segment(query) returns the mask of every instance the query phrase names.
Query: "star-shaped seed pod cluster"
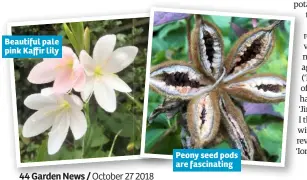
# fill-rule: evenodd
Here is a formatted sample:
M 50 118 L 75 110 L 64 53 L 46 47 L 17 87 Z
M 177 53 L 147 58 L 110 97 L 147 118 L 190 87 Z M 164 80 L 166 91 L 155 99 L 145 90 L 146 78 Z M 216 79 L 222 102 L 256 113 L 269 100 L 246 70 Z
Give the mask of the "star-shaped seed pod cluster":
M 282 21 L 275 21 L 268 26 L 255 28 L 242 35 L 231 48 L 226 57 L 224 54 L 224 44 L 221 31 L 217 26 L 204 20 L 200 15 L 195 15 L 195 26 L 191 33 L 191 39 L 189 43 L 189 47 L 191 63 L 184 61 L 167 61 L 151 68 L 150 77 L 150 87 L 152 89 L 165 97 L 164 102 L 152 112 L 149 118 L 149 122 L 153 121 L 159 114 L 164 113 L 170 118 L 179 113 L 181 117 L 176 121 L 180 121 L 182 128 L 181 130 L 182 144 L 184 148 L 209 148 L 220 141 L 225 140 L 233 147 L 241 150 L 241 155 L 243 160 L 259 160 L 266 161 L 266 156 L 259 143 L 257 138 L 244 120 L 244 116 L 239 102 L 268 103 L 276 103 L 284 101 L 286 92 L 286 78 L 271 73 L 261 74 L 253 73 L 262 65 L 268 62 L 269 57 L 275 44 L 274 34 L 274 30 Z

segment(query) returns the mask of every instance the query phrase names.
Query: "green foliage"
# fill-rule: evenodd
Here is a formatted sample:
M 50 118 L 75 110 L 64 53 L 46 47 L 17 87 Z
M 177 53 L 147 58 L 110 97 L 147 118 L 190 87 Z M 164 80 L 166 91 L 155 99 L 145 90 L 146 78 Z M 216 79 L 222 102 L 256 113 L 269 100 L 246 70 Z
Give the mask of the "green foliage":
M 248 123 L 251 128 L 256 134 L 261 145 L 267 152 L 272 158 L 274 156 L 279 157 L 275 160 L 279 163 L 281 159 L 282 147 L 283 125 L 283 120 L 278 117 L 273 116 L 269 115 L 253 115 L 246 117 L 247 124 Z
M 41 85 L 30 84 L 26 78 L 31 70 L 41 59 L 14 59 L 16 91 L 18 115 L 18 122 L 20 126 L 19 134 L 21 162 L 31 162 L 61 160 L 87 158 L 95 158 L 113 156 L 121 156 L 139 154 L 141 139 L 141 124 L 143 108 L 142 106 L 144 98 L 146 60 L 149 18 L 138 18 L 136 19 L 110 20 L 76 23 L 39 25 L 16 27 L 11 28 L 14 35 L 63 35 L 63 45 L 73 47 L 78 55 L 83 48 L 91 54 L 95 44 L 100 37 L 107 34 L 116 34 L 117 37 L 116 48 L 124 46 L 133 45 L 138 47 L 139 51 L 135 60 L 131 65 L 118 74 L 132 89 L 131 95 L 134 99 L 123 93 L 117 93 L 117 110 L 111 114 L 107 113 L 99 107 L 94 97 L 89 101 L 91 125 L 86 134 L 82 139 L 75 141 L 71 132 L 69 132 L 67 137 L 59 152 L 51 156 L 47 152 L 47 146 L 48 132 L 32 138 L 24 138 L 21 133 L 23 124 L 31 114 L 36 112 L 25 107 L 23 103 L 25 98 L 31 94 L 40 92 L 42 88 L 52 86 L 52 83 Z M 116 139 L 115 136 L 121 130 Z
M 169 60 L 181 60 L 188 61 L 188 47 L 186 29 L 186 20 L 181 20 L 161 25 L 154 27 L 153 32 L 151 66 L 156 65 Z M 258 136 L 261 146 L 268 152 L 270 156 L 277 156 L 278 158 L 272 161 L 280 161 L 282 139 L 283 123 L 278 117 L 266 116 L 250 116 L 245 119 Z M 179 127 L 175 130 L 168 131 L 175 125 L 168 126 L 168 120 L 166 116 L 160 115 L 154 122 L 147 127 L 146 138 L 146 152 L 158 154 L 172 154 L 172 149 L 177 148 L 181 148 L 180 139 L 180 132 Z M 289 33 L 290 22 L 284 21 L 275 31 L 275 36 L 276 42 L 271 55 L 268 60 L 262 67 L 258 69 L 256 73 L 273 73 L 285 77 L 287 76 Z M 246 30 L 253 28 L 252 19 L 250 18 L 216 16 L 209 16 L 205 15 L 203 18 L 219 27 L 222 33 L 224 42 L 224 55 L 226 56 L 230 49 L 238 38 L 234 30 L 231 26 L 231 22 Z M 149 93 L 148 112 L 147 117 L 158 105 L 162 103 L 164 98 L 155 92 L 150 91 Z M 283 115 L 284 109 L 284 103 L 272 104 L 275 111 Z M 268 26 L 272 21 L 265 19 L 257 19 L 258 26 Z M 213 148 L 229 148 L 228 144 L 224 142 Z M 191 24 L 195 24 L 193 18 Z M 175 122 L 171 122 L 171 124 L 176 124 Z M 168 135 L 164 135 L 167 131 Z
M 65 33 L 67 36 L 69 41 L 75 50 L 77 55 L 78 54 L 79 54 L 82 49 L 81 50 L 81 45 L 77 40 L 77 39 L 74 34 L 71 30 L 68 25 L 64 23 L 63 26 L 63 30 L 64 28 Z M 78 40 L 80 40 L 79 38 Z

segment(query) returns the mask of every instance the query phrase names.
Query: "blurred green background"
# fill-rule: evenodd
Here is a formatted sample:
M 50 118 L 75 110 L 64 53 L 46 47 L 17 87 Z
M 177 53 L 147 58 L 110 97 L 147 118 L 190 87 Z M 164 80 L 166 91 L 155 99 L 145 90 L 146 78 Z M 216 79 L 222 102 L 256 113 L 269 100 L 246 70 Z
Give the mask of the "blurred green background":
M 98 106 L 94 97 L 91 98 L 90 105 L 90 111 L 92 126 L 89 136 L 91 136 L 91 142 L 87 142 L 86 158 L 94 158 L 105 157 L 109 155 L 113 156 L 140 155 L 141 131 L 141 124 L 143 108 L 142 107 L 144 97 L 145 73 L 148 33 L 149 18 L 136 18 L 132 19 L 108 20 L 84 22 L 84 27 L 89 27 L 91 31 L 91 52 L 99 37 L 108 34 L 116 34 L 117 37 L 116 48 L 129 45 L 137 46 L 139 49 L 137 56 L 132 64 L 118 74 L 132 89 L 131 95 L 141 104 L 137 106 L 126 94 L 117 92 L 117 110 L 111 114 L 106 112 Z M 21 162 L 30 162 L 60 160 L 75 159 L 79 159 L 82 152 L 82 139 L 75 142 L 70 131 L 60 151 L 56 154 L 51 156 L 47 154 L 46 146 L 47 142 L 48 132 L 29 139 L 22 136 L 21 133 L 22 126 L 26 120 L 34 111 L 24 106 L 23 101 L 29 95 L 35 93 L 39 93 L 42 88 L 52 86 L 52 83 L 41 85 L 30 84 L 27 79 L 28 74 L 35 64 L 39 63 L 42 59 L 14 59 L 17 104 L 19 129 L 20 153 Z M 63 45 L 71 46 L 63 29 L 63 24 L 47 24 L 43 25 L 37 25 L 12 27 L 12 35 L 63 35 Z M 121 130 L 122 130 L 115 142 L 114 136 Z M 114 143 L 114 150 L 110 153 L 112 143 Z
M 152 51 L 151 66 L 156 65 L 168 60 L 179 60 L 188 61 L 188 46 L 187 37 L 186 22 L 184 19 L 153 27 Z M 280 161 L 282 148 L 283 120 L 284 106 L 284 102 L 280 103 L 272 104 L 274 112 L 281 116 L 275 116 L 271 114 L 246 115 L 245 119 L 249 125 L 257 135 L 261 145 L 267 152 L 271 161 Z M 153 123 L 148 125 L 146 133 L 146 144 L 145 149 L 146 153 L 161 154 L 172 154 L 172 150 L 177 148 L 182 148 L 180 137 L 180 127 L 177 127 L 176 119 L 167 119 L 163 113 L 155 119 Z M 208 21 L 215 24 L 222 32 L 224 43 L 224 55 L 226 56 L 232 46 L 238 38 L 238 31 L 245 31 L 253 29 L 253 21 L 259 27 L 267 26 L 274 21 L 266 19 L 255 19 L 238 17 L 212 16 L 204 15 L 203 18 Z M 274 32 L 276 39 L 273 51 L 266 64 L 260 67 L 256 73 L 273 73 L 287 78 L 288 53 L 289 41 L 290 21 L 284 21 Z M 147 117 L 160 104 L 162 103 L 164 98 L 160 95 L 150 90 L 149 94 L 148 111 Z M 230 148 L 225 142 L 215 148 Z M 191 18 L 191 24 L 194 25 L 194 18 Z

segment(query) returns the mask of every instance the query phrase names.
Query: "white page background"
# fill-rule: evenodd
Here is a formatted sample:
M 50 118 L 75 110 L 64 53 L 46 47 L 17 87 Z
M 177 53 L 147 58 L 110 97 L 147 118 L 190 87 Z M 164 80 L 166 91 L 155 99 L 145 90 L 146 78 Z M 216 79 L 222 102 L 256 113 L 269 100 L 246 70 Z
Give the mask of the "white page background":
M 300 177 L 306 179 L 307 173 L 307 155 L 296 155 L 296 137 L 305 138 L 307 135 L 303 136 L 297 134 L 298 118 L 298 109 L 300 86 L 300 68 L 302 63 L 301 58 L 303 51 L 303 34 L 307 32 L 307 25 L 305 15 L 307 8 L 301 8 L 293 11 L 293 0 L 186 0 L 154 0 L 150 1 L 140 0 L 129 0 L 93 1 L 89 0 L 85 1 L 41 0 L 30 1 L 2 0 L 0 7 L 0 17 L 2 34 L 6 34 L 6 22 L 42 20 L 61 18 L 71 18 L 112 15 L 143 13 L 149 13 L 151 6 L 160 7 L 202 10 L 222 11 L 243 13 L 260 14 L 287 16 L 296 16 L 292 71 L 292 75 L 288 129 L 286 155 L 286 167 L 282 168 L 250 166 L 244 165 L 241 173 L 172 173 L 172 160 L 159 160 L 155 159 L 135 160 L 116 162 L 106 162 L 86 164 L 64 165 L 41 167 L 24 168 L 16 169 L 15 147 L 10 87 L 9 70 L 9 64 L 6 60 L 0 59 L 0 137 L 1 141 L 0 156 L 0 178 L 6 180 L 12 180 L 19 179 L 20 173 L 31 173 L 35 172 L 40 173 L 61 173 L 65 172 L 76 173 L 82 173 L 95 172 L 102 173 L 151 172 L 155 173 L 155 179 L 174 179 L 178 180 L 207 179 L 234 179 L 239 180 L 247 178 L 251 180 L 262 178 L 263 179 L 278 180 L 291 178 L 296 179 Z

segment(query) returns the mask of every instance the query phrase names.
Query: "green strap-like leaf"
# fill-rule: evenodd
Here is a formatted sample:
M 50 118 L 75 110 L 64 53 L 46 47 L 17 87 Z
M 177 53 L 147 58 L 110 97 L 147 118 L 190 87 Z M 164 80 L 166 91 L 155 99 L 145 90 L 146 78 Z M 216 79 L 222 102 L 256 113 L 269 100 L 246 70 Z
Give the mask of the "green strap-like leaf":
M 91 53 L 89 52 L 90 50 L 90 30 L 87 26 L 84 32 L 83 39 L 84 45 L 84 49 L 87 53 Z
M 74 49 L 77 54 L 78 56 L 81 50 L 81 48 L 80 43 L 79 45 L 73 33 L 70 29 L 66 23 L 64 23 L 63 26 L 65 32 L 68 38 Z
M 72 22 L 74 23 L 70 23 L 70 28 L 80 48 L 80 52 L 84 47 L 84 43 L 83 39 L 84 41 L 83 35 L 84 37 L 84 27 L 83 22 Z

